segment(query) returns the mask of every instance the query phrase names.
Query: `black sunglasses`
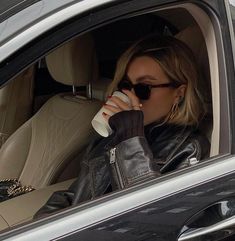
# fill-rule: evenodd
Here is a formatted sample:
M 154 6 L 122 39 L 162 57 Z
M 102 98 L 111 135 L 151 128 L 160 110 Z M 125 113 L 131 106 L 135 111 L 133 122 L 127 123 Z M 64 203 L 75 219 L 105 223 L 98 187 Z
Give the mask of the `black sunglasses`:
M 130 90 L 133 88 L 137 97 L 142 100 L 146 100 L 149 99 L 151 93 L 151 89 L 154 88 L 167 88 L 171 87 L 172 88 L 176 88 L 180 86 L 180 84 L 179 83 L 175 83 L 171 82 L 172 83 L 166 83 L 155 85 L 147 84 L 143 83 L 133 84 L 129 80 L 125 79 L 125 80 L 120 81 L 118 85 L 118 90 L 120 91 L 126 89 L 126 90 Z

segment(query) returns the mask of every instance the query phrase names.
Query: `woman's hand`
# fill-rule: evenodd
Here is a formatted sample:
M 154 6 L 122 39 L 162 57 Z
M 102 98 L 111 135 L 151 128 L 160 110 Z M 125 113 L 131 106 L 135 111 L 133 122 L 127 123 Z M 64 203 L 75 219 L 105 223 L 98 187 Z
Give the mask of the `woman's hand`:
M 142 105 L 142 103 L 141 105 L 139 99 L 135 94 L 133 90 L 133 92 L 128 90 L 122 90 L 122 92 L 128 96 L 130 100 L 130 104 L 127 103 L 120 99 L 119 97 L 115 96 L 111 96 L 109 100 L 113 102 L 116 106 L 113 106 L 109 104 L 105 104 L 104 107 L 106 109 L 110 111 L 114 114 L 115 114 L 122 111 L 137 110 L 142 110 L 140 109 Z M 108 113 L 103 112 L 103 117 L 108 121 L 109 121 L 110 115 L 106 114 Z

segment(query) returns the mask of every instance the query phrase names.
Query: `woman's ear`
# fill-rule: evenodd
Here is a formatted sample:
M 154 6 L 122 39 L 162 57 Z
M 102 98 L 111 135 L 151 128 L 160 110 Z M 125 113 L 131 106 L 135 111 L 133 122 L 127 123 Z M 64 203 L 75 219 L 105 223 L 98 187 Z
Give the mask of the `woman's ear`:
M 179 103 L 184 99 L 186 89 L 186 85 L 180 85 L 176 90 L 176 102 Z

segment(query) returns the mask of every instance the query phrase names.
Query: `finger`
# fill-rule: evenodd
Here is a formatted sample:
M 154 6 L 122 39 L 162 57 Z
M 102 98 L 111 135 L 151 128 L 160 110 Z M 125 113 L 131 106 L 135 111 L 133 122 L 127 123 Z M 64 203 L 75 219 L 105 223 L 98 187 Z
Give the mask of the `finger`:
M 113 113 L 117 113 L 121 111 L 121 109 L 119 107 L 107 104 L 106 105 L 105 103 L 103 107 L 108 110 L 112 112 Z
M 123 90 L 123 91 L 129 98 L 131 102 L 132 108 L 135 110 L 140 110 L 142 106 L 142 104 L 141 104 L 139 99 L 135 94 L 134 92 L 127 90 Z
M 112 96 L 112 98 L 110 99 L 116 106 L 122 110 L 131 110 L 131 106 L 127 103 L 122 100 L 118 97 L 116 96 Z

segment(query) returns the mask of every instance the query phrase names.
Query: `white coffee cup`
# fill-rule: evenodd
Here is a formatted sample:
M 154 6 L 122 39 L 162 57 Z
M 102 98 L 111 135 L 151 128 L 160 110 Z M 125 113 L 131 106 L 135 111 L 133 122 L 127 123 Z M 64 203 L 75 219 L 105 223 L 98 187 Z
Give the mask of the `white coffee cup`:
M 102 113 L 104 112 L 109 115 L 112 116 L 114 113 L 102 107 L 97 114 L 96 114 L 91 123 L 96 132 L 100 134 L 101 136 L 106 137 L 112 134 L 112 130 L 108 123 L 108 121 L 103 117 Z M 130 104 L 130 100 L 128 96 L 123 93 L 119 91 L 115 91 L 112 96 L 116 96 L 118 97 L 125 102 L 129 104 Z M 107 100 L 106 104 L 116 106 L 111 100 Z

